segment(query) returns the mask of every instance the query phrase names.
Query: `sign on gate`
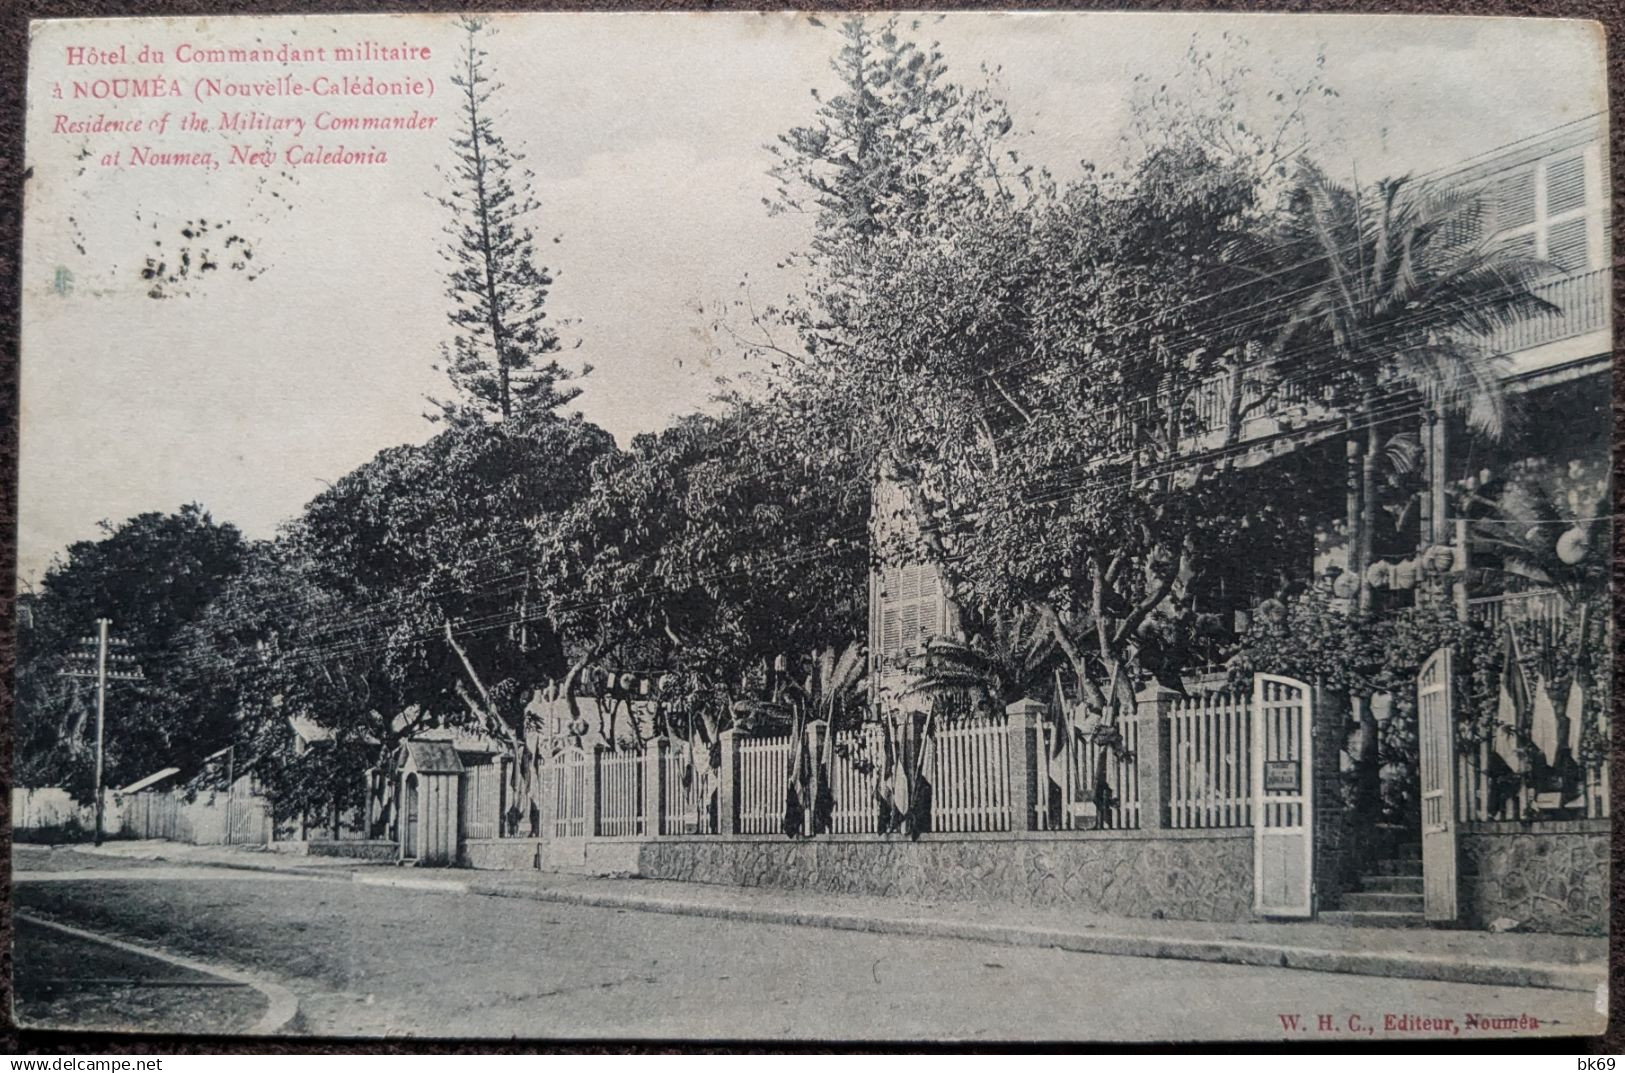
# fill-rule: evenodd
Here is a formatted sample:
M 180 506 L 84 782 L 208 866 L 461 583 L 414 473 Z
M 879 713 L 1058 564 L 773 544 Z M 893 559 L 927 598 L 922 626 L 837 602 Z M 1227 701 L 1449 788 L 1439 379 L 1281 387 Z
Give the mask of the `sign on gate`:
M 1313 783 L 1311 737 L 1311 689 L 1303 682 L 1273 675 L 1255 674 L 1252 722 L 1252 775 L 1254 832 L 1254 910 L 1262 915 L 1281 917 L 1307 917 L 1313 914 Z
M 1453 722 L 1453 654 L 1447 646 L 1436 651 L 1423 666 L 1417 680 L 1420 794 L 1425 918 L 1431 922 L 1450 922 L 1458 918 L 1458 865 L 1456 835 L 1456 756 Z
M 1293 792 L 1301 789 L 1300 767 L 1296 761 L 1267 761 L 1264 770 L 1264 787 L 1266 791 Z

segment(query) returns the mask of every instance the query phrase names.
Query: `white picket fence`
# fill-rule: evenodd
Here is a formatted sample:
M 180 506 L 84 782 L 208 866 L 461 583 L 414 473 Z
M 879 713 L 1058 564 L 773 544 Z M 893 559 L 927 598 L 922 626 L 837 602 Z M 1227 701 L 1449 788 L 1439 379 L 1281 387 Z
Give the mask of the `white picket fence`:
M 1136 829 L 1140 828 L 1139 721 L 1128 717 L 1117 727 L 1122 741 L 1117 746 L 1075 733 L 1063 733 L 1058 743 L 1054 723 L 1043 723 L 1034 729 L 1038 791 L 1034 805 L 1034 821 L 1036 830 L 1113 829 Z M 1097 785 L 1104 759 L 1104 793 Z
M 790 736 L 776 738 L 748 739 L 740 742 L 738 748 L 738 810 L 739 832 L 747 834 L 781 833 L 789 781 L 789 767 L 793 754 L 794 743 Z
M 1168 826 L 1181 829 L 1244 827 L 1252 825 L 1250 772 L 1251 698 L 1245 694 L 1220 691 L 1174 700 L 1166 713 L 1169 724 Z
M 877 781 L 885 766 L 885 733 L 878 724 L 871 723 L 852 730 L 837 733 L 831 775 L 831 790 L 834 802 L 831 823 L 832 834 L 875 834 L 879 827 L 879 805 L 876 795 Z
M 715 781 L 709 771 L 707 750 L 702 746 L 696 746 L 692 765 L 686 744 L 676 744 L 669 749 L 662 762 L 664 766 L 663 831 L 667 834 L 711 834 L 716 832 L 711 812 L 711 799 L 716 791 Z
M 599 752 L 594 755 L 597 765 L 598 823 L 597 834 L 606 837 L 629 837 L 644 834 L 644 814 L 643 753 L 639 751 L 620 751 L 612 753 Z
M 931 785 L 931 830 L 950 833 L 1008 831 L 1010 824 L 1010 790 L 1007 723 L 1002 716 L 956 720 L 937 729 L 926 747 L 928 760 L 923 772 Z
M 589 768 L 592 761 L 587 754 L 572 750 L 556 758 L 548 768 L 547 781 L 551 783 L 552 819 L 552 835 L 556 838 L 583 838 L 587 836 L 591 809 Z

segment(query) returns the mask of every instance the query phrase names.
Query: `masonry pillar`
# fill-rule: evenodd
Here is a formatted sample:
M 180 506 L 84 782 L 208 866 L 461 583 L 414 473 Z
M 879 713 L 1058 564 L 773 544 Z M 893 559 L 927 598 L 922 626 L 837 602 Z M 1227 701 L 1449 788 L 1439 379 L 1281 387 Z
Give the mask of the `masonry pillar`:
M 1009 786 L 1010 828 L 1012 832 L 1031 831 L 1037 829 L 1035 813 L 1038 802 L 1036 729 L 1044 715 L 1044 705 L 1030 698 L 1009 704 L 1006 709 L 1010 782 Z
M 721 766 L 720 770 L 717 809 L 717 833 L 721 835 L 738 835 L 738 732 L 731 729 L 720 733 Z
M 600 758 L 603 748 L 602 743 L 595 743 L 587 757 L 586 774 L 585 833 L 587 837 L 596 837 L 600 836 L 599 793 Z
M 1156 686 L 1138 694 L 1135 717 L 1138 723 L 1138 744 L 1136 752 L 1139 799 L 1139 824 L 1142 831 L 1162 831 L 1168 826 L 1168 816 L 1170 760 L 1170 739 L 1167 715 L 1173 695 Z
M 1357 869 L 1354 841 L 1349 830 L 1341 786 L 1340 755 L 1348 730 L 1348 695 L 1343 692 L 1329 690 L 1317 683 L 1311 687 L 1312 709 L 1311 735 L 1314 780 L 1313 803 L 1313 835 L 1314 909 L 1316 913 L 1339 906 L 1344 893 L 1353 887 L 1353 874 Z
M 657 738 L 646 745 L 643 755 L 643 805 L 644 827 L 643 834 L 647 837 L 654 837 L 664 834 L 664 809 L 666 797 L 666 759 L 669 743 L 665 738 Z
M 488 837 L 501 837 L 506 834 L 505 819 L 505 806 L 507 802 L 507 788 L 506 769 L 510 758 L 498 752 L 492 759 L 490 766 L 492 776 L 483 795 L 470 795 L 468 806 L 472 813 L 465 820 L 471 824 L 477 821 L 483 824 L 490 815 L 491 833 Z M 465 782 L 473 776 L 464 775 Z

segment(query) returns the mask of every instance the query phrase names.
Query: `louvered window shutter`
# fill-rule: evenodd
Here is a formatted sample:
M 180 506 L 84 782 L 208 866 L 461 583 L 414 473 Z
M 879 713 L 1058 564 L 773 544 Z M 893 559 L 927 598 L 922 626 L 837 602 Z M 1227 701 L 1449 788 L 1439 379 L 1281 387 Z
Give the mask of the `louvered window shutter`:
M 1586 200 L 1584 159 L 1580 155 L 1554 161 L 1547 170 L 1546 212 L 1548 216 L 1555 215 L 1584 207 Z
M 1472 246 L 1482 239 L 1484 232 L 1485 205 L 1481 200 L 1475 200 L 1455 214 L 1449 219 L 1444 228 L 1444 239 L 1447 245 L 1454 247 Z
M 922 565 L 919 594 L 921 641 L 940 633 L 942 620 L 939 573 L 934 564 Z
M 901 605 L 901 626 L 902 648 L 905 652 L 911 650 L 918 644 L 920 627 L 918 602 L 912 601 Z
M 1548 236 L 1548 259 L 1563 270 L 1572 272 L 1581 271 L 1588 267 L 1587 222 L 1583 217 L 1562 222 L 1551 227 Z
M 887 605 L 881 612 L 881 657 L 891 657 L 899 654 L 902 645 L 898 609 Z
M 1529 225 L 1536 220 L 1535 187 L 1535 174 L 1533 168 L 1528 168 L 1508 176 L 1502 183 L 1497 200 L 1497 228 L 1501 230 Z
M 879 613 L 881 657 L 896 657 L 918 649 L 926 640 L 941 632 L 944 614 L 939 572 L 934 564 L 910 564 L 883 571 Z
M 1536 256 L 1536 235 L 1532 232 L 1523 232 L 1502 239 L 1500 244 L 1514 254 L 1532 258 Z

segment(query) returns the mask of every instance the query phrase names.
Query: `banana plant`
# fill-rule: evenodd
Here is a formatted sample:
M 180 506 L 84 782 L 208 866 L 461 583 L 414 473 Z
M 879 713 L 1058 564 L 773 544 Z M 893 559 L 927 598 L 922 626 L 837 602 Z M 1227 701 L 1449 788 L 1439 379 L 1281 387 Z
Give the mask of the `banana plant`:
M 780 688 L 779 700 L 791 709 L 792 752 L 782 828 L 788 837 L 829 831 L 834 805 L 829 774 L 833 771 L 834 743 L 843 718 L 849 710 L 861 710 L 860 700 L 864 691 L 865 649 L 855 641 L 838 651 L 833 645 L 813 652 L 808 661 L 808 673 L 799 682 L 789 678 Z M 808 752 L 806 728 L 814 720 L 822 721 L 826 727 L 817 758 Z M 826 774 L 822 780 L 815 778 L 815 767 Z

